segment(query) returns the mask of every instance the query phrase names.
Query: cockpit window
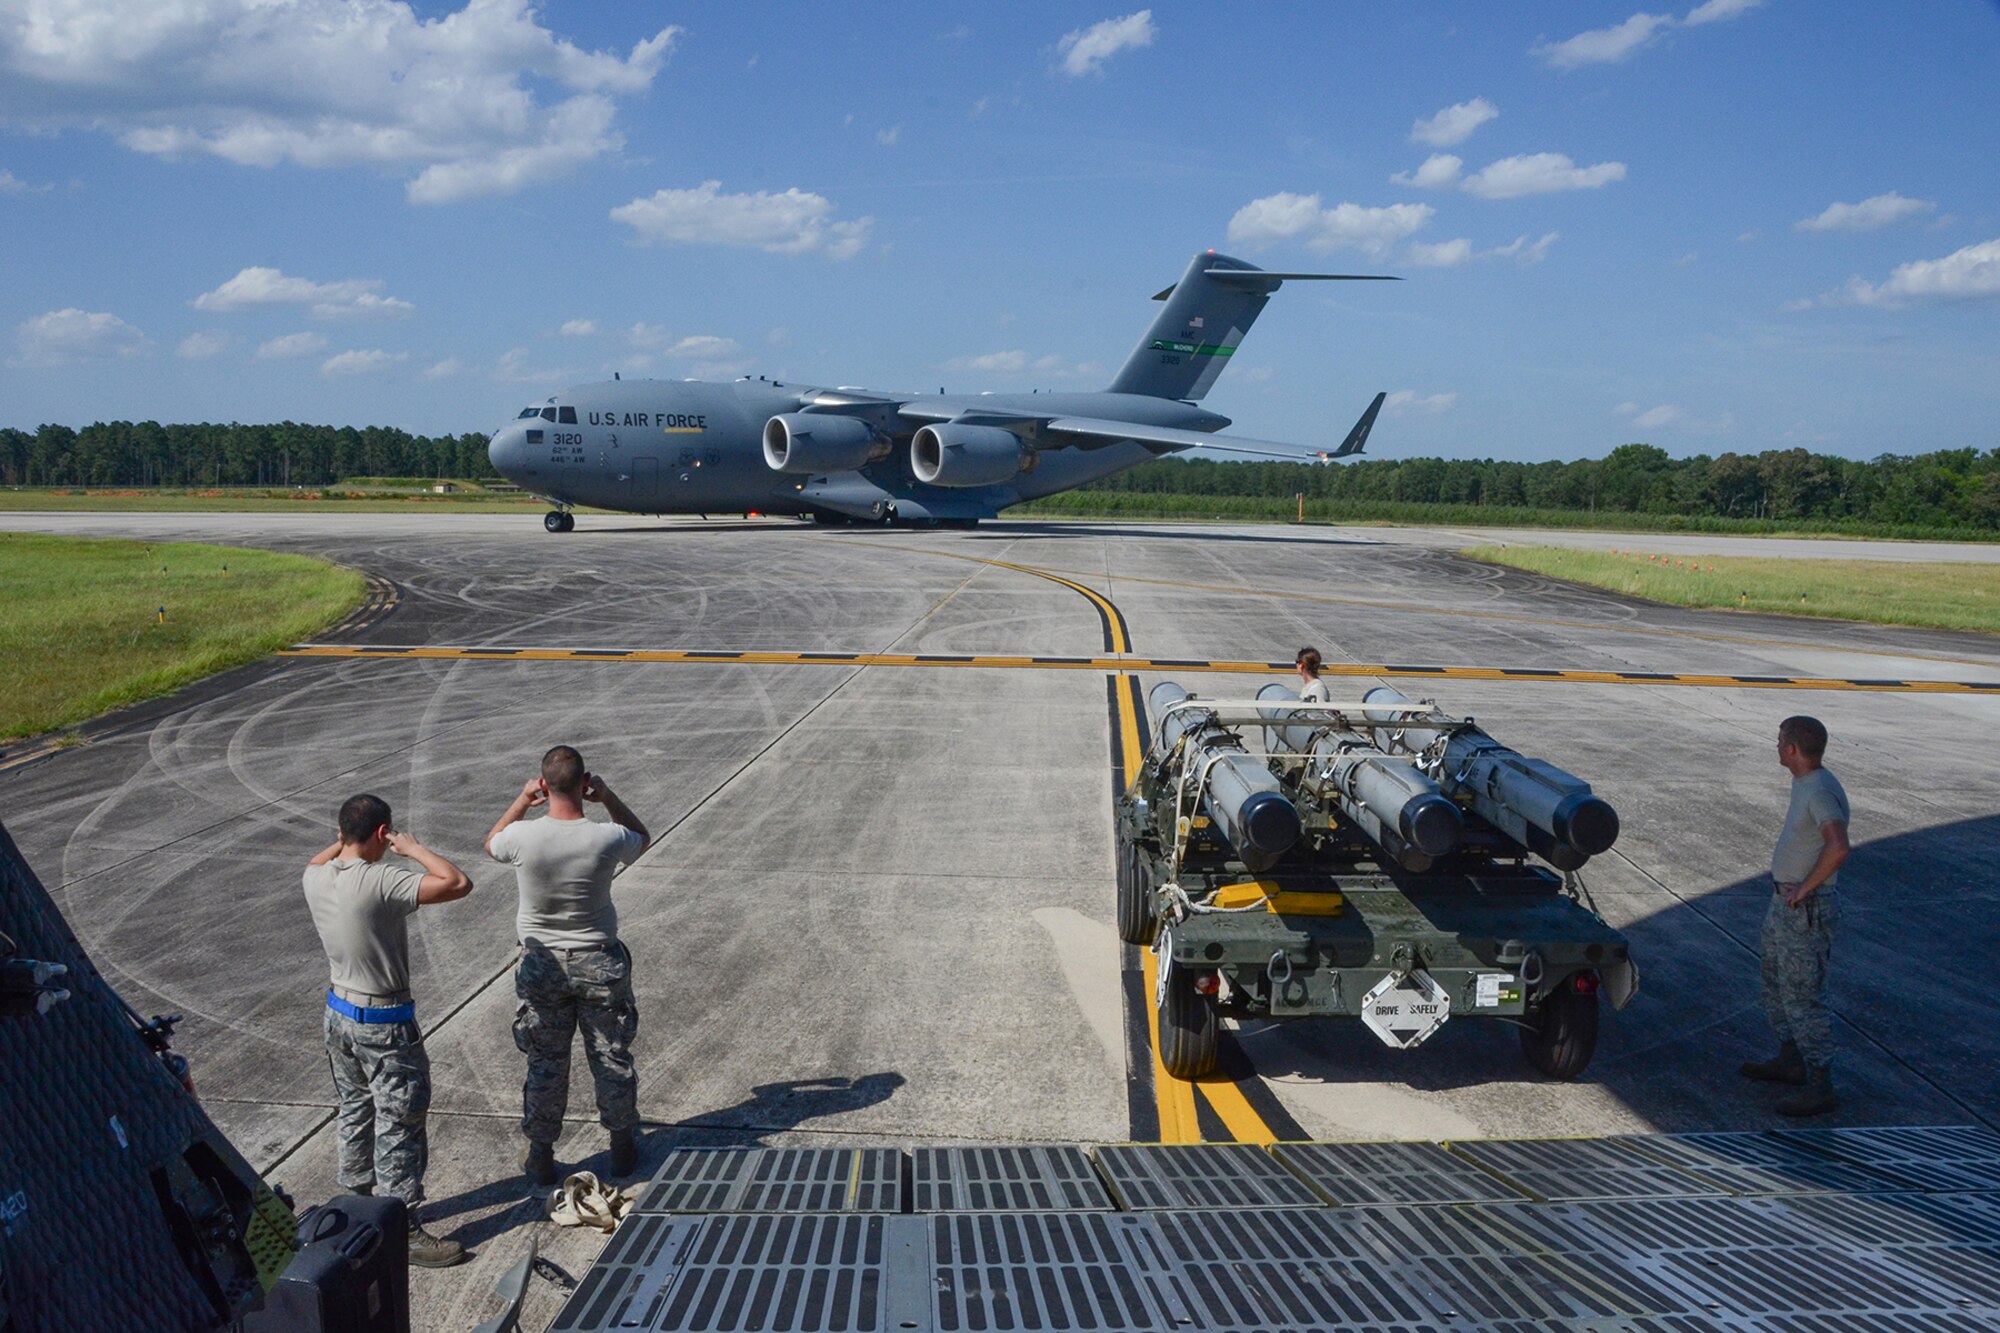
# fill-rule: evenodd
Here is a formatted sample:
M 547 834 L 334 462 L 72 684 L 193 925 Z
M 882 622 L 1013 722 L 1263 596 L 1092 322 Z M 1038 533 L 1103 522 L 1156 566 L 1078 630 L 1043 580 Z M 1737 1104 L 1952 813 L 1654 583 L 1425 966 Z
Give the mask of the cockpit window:
M 559 424 L 578 424 L 577 412 L 574 406 L 563 406 L 558 409 L 559 415 Z
M 554 407 L 543 407 L 540 411 L 539 415 L 544 421 L 555 422 L 557 419 L 557 415 Z
M 530 406 L 525 408 L 518 414 L 517 419 L 524 419 L 538 417 L 540 414 L 540 408 L 536 406 Z

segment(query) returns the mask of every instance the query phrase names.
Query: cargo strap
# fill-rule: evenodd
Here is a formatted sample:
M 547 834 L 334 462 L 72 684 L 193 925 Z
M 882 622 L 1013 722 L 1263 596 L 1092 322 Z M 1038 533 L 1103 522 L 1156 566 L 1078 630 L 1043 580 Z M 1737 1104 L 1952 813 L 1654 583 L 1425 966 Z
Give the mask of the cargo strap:
M 334 1012 L 357 1022 L 372 1024 L 388 1024 L 414 1021 L 414 1002 L 409 1002 L 398 1006 L 366 1008 L 349 1003 L 329 989 L 326 998 L 327 1007 Z
M 581 1171 L 568 1176 L 559 1188 L 552 1192 L 548 1203 L 551 1220 L 561 1226 L 587 1226 L 608 1233 L 614 1231 L 633 1206 L 634 1198 L 616 1186 L 604 1184 L 591 1171 Z

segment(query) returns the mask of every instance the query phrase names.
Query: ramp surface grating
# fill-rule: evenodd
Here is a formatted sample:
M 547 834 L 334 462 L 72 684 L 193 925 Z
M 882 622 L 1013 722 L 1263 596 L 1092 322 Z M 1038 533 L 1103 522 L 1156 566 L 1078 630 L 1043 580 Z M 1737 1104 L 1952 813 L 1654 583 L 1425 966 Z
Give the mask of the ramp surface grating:
M 943 1333 L 1285 1329 L 1305 1333 L 1726 1333 L 1879 1333 L 1916 1328 L 1953 1333 L 2000 1329 L 2000 1194 L 1975 1186 L 2000 1169 L 2000 1138 L 1983 1131 L 1894 1129 L 1419 1143 L 1148 1146 L 1071 1147 L 720 1149 L 673 1152 L 551 1327 L 553 1333 L 702 1330 L 712 1333 Z

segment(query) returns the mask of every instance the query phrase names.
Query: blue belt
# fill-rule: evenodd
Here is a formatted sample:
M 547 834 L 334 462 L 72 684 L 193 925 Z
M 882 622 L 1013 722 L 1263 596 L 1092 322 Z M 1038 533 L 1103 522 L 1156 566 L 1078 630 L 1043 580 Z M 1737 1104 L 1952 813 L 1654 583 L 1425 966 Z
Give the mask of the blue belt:
M 365 1008 L 348 1003 L 329 989 L 326 998 L 327 1008 L 354 1021 L 372 1024 L 386 1024 L 414 1021 L 414 1002 L 390 1007 Z

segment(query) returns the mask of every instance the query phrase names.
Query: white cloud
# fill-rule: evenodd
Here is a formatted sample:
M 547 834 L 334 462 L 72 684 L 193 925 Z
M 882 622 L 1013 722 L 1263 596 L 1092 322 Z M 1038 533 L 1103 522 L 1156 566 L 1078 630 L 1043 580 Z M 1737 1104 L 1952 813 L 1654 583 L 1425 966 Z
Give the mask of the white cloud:
M 1663 404 L 1642 411 L 1636 403 L 1627 400 L 1613 409 L 1617 415 L 1631 418 L 1630 425 L 1637 431 L 1652 431 L 1671 427 L 1678 433 L 1700 435 L 1721 435 L 1733 432 L 1736 425 L 1733 413 L 1725 412 L 1711 418 L 1690 417 L 1678 406 Z
M 1407 262 L 1421 266 L 1446 268 L 1459 266 L 1475 257 L 1470 239 L 1460 238 L 1437 244 L 1412 243 L 1407 249 L 1404 257 Z
M 1391 176 L 1392 183 L 1420 188 L 1444 188 L 1457 181 L 1463 163 L 1460 157 L 1449 154 L 1433 154 L 1413 173 L 1398 172 Z
M 577 337 L 586 337 L 595 336 L 598 332 L 598 327 L 595 321 L 587 319 L 574 319 L 563 322 L 558 331 L 560 336 Z
M 1025 351 L 1017 350 L 1007 350 L 977 356 L 956 358 L 946 363 L 946 368 L 952 370 L 1010 374 L 1023 373 L 1028 367 L 1030 359 Z
M 208 0 L 204 3 L 162 4 L 155 0 L 31 6 L 32 17 L 0 23 L 0 117 L 36 129 L 91 129 L 110 133 L 131 150 L 163 156 L 211 155 L 237 164 L 268 167 L 287 162 L 310 168 L 368 166 L 407 176 L 406 196 L 413 203 L 439 203 L 510 191 L 620 148 L 614 98 L 648 90 L 674 46 L 680 30 L 671 26 L 635 43 L 627 54 L 583 50 L 543 27 L 535 7 L 521 0 L 470 0 L 462 9 L 426 20 L 410 4 L 378 0 Z
M 255 354 L 262 359 L 289 359 L 313 355 L 325 349 L 328 341 L 325 336 L 316 332 L 306 331 L 274 338 L 261 345 Z
M 1073 78 L 1100 72 L 1103 62 L 1120 51 L 1150 46 L 1157 34 L 1149 8 L 1121 18 L 1103 20 L 1086 29 L 1072 30 L 1060 40 L 1057 47 L 1062 69 Z
M 747 246 L 782 254 L 821 253 L 838 260 L 849 259 L 865 246 L 874 219 L 867 217 L 845 222 L 832 220 L 833 204 L 822 196 L 793 188 L 781 193 L 721 194 L 719 181 L 709 179 L 693 190 L 662 190 L 611 210 L 610 217 L 633 227 L 640 243 Z
M 1709 23 L 1734 19 L 1760 6 L 1764 0 L 1707 0 L 1689 12 L 1682 21 L 1685 26 L 1697 26 Z
M 695 335 L 682 338 L 664 351 L 663 355 L 675 357 L 699 357 L 713 360 L 732 356 L 743 350 L 734 339 L 710 335 Z
M 657 349 L 663 347 L 670 341 L 671 335 L 663 325 L 650 325 L 643 322 L 635 322 L 626 332 L 627 341 L 634 347 L 649 349 Z
M 438 380 L 457 376 L 465 369 L 462 363 L 457 357 L 448 357 L 431 365 L 423 373 L 424 378 L 431 380 Z
M 1566 154 L 1538 153 L 1499 159 L 1463 181 L 1461 189 L 1482 198 L 1501 199 L 1564 191 L 1598 188 L 1607 183 L 1624 179 L 1628 169 L 1623 162 L 1606 162 L 1580 169 Z
M 895 146 L 899 141 L 902 126 L 898 125 L 878 132 L 875 137 L 878 145 L 883 146 Z
M 332 377 L 351 376 L 377 372 L 397 363 L 407 360 L 407 353 L 392 353 L 379 349 L 345 351 L 335 355 L 322 364 L 320 373 Z
M 1900 221 L 1935 210 L 1935 202 L 1906 198 L 1893 191 L 1852 204 L 1837 202 L 1830 204 L 1820 214 L 1794 223 L 1795 230 L 1811 232 L 1847 231 L 1862 232 L 1879 230 Z
M 1588 31 L 1558 43 L 1541 43 L 1532 48 L 1530 54 L 1538 56 L 1553 68 L 1567 69 L 1589 64 L 1619 62 L 1657 38 L 1661 32 L 1672 27 L 1675 21 L 1670 15 L 1642 13 L 1633 15 L 1622 23 L 1608 28 Z
M 1455 405 L 1457 394 L 1451 391 L 1422 396 L 1413 390 L 1404 389 L 1390 393 L 1385 400 L 1383 410 L 1386 415 L 1394 416 L 1411 415 L 1435 415 L 1449 410 Z
M 1482 97 L 1476 97 L 1468 101 L 1443 108 L 1431 117 L 1414 121 L 1410 140 L 1438 147 L 1446 147 L 1462 142 L 1481 125 L 1497 117 L 1499 113 L 1495 106 Z
M 114 314 L 67 308 L 32 317 L 16 327 L 17 355 L 8 364 L 26 367 L 50 367 L 85 361 L 122 358 L 142 354 L 149 344 L 141 331 Z
M 956 358 L 944 364 L 947 370 L 1009 375 L 1032 374 L 1040 378 L 1064 380 L 1102 376 L 1102 368 L 1093 362 L 1069 363 L 1052 353 L 1033 358 L 1022 350 L 1006 350 L 977 356 Z
M 377 315 L 406 316 L 416 309 L 410 302 L 377 294 L 384 284 L 381 280 L 357 279 L 320 284 L 304 278 L 287 277 L 280 269 L 254 266 L 246 268 L 214 290 L 197 296 L 192 303 L 196 309 L 225 312 L 291 304 L 308 304 L 314 317 L 328 319 Z
M 227 334 L 215 331 L 203 331 L 189 335 L 178 345 L 177 354 L 181 359 L 196 360 L 208 359 L 217 355 L 227 346 L 229 339 Z
M 1939 259 L 1911 261 L 1898 266 L 1886 281 L 1875 285 L 1854 277 L 1841 292 L 1822 298 L 1819 304 L 1899 308 L 1907 304 L 2000 298 L 2000 239 L 1970 245 Z
M 1382 257 L 1393 245 L 1423 227 L 1436 212 L 1430 205 L 1400 204 L 1383 207 L 1368 207 L 1346 202 L 1324 209 L 1318 194 L 1302 195 L 1283 192 L 1252 201 L 1236 213 L 1228 225 L 1229 241 L 1257 246 L 1298 238 L 1309 250 L 1324 251 L 1351 246 L 1372 257 Z
M 1413 243 L 1402 253 L 1404 262 L 1426 267 L 1448 268 L 1479 260 L 1512 258 L 1522 266 L 1537 264 L 1544 260 L 1548 249 L 1560 234 L 1551 232 L 1532 242 L 1525 234 L 1506 245 L 1477 251 L 1470 240 L 1461 238 L 1437 244 Z
M 565 368 L 537 368 L 529 364 L 530 354 L 526 347 L 515 347 L 502 354 L 494 369 L 494 379 L 508 383 L 551 384 L 573 379 L 573 373 Z
M 0 168 L 0 195 L 21 195 L 48 192 L 52 187 L 46 184 L 38 186 L 29 184 L 18 179 L 8 170 Z
M 1548 250 L 1559 237 L 1560 233 L 1551 231 L 1532 241 L 1525 235 L 1516 238 L 1514 242 L 1486 253 L 1495 257 L 1508 257 L 1516 259 L 1523 267 L 1541 263 L 1546 258 Z

